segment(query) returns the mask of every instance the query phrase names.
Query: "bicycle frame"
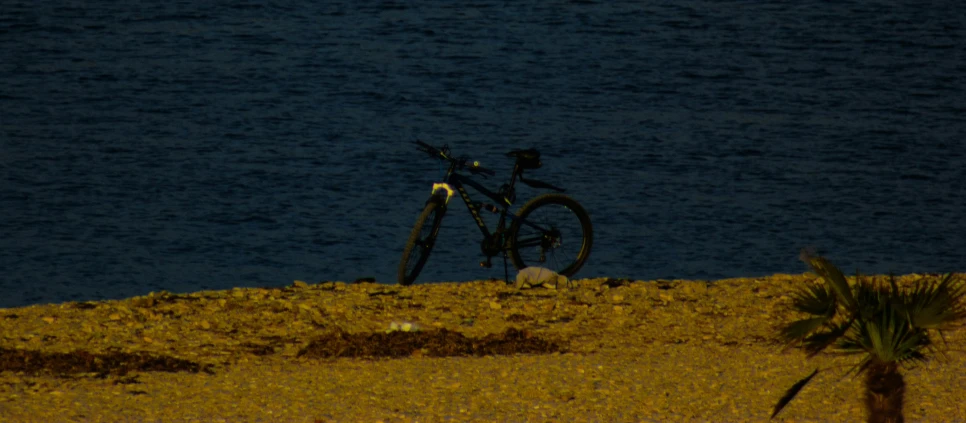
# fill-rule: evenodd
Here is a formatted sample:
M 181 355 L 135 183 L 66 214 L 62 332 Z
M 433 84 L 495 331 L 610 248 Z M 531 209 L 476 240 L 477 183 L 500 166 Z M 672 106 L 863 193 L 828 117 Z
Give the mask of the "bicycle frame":
M 461 174 L 455 173 L 455 169 L 450 169 L 444 182 L 434 184 L 432 198 L 441 197 L 440 191 L 446 192 L 444 202 L 448 205 L 449 200 L 454 194 L 454 187 L 459 194 L 477 225 L 486 239 L 490 239 L 493 235 L 498 234 L 506 228 L 506 217 L 513 219 L 518 217 L 508 213 L 508 208 L 511 203 L 511 199 L 506 198 L 488 189 L 481 184 Z M 480 213 L 480 206 L 474 203 L 465 188 L 466 184 L 500 205 L 500 218 L 496 232 L 490 232 Z M 517 173 L 515 170 L 507 189 L 512 192 Z

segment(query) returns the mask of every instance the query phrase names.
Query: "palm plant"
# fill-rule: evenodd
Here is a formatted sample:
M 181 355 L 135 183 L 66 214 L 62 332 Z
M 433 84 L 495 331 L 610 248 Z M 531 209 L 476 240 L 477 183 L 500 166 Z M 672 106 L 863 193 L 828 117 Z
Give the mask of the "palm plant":
M 803 259 L 822 279 L 805 285 L 792 292 L 792 308 L 809 316 L 784 325 L 778 337 L 790 344 L 801 344 L 809 358 L 831 346 L 837 351 L 846 354 L 864 354 L 863 358 L 853 369 L 857 375 L 864 374 L 865 402 L 869 423 L 900 423 L 904 421 L 902 409 L 905 383 L 899 366 L 928 360 L 928 354 L 936 351 L 934 337 L 951 323 L 966 318 L 966 284 L 950 272 L 937 280 L 919 279 L 912 287 L 900 288 L 894 277 L 889 276 L 887 285 L 882 279 L 856 277 L 856 282 L 850 285 L 840 270 L 822 257 L 803 254 Z M 793 385 L 777 403 L 771 417 L 775 417 L 816 374 L 818 370 Z

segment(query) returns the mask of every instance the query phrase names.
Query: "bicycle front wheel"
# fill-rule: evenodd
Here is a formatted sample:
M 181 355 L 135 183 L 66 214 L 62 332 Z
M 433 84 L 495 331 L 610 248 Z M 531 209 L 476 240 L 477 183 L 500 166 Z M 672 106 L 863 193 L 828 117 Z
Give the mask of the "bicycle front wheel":
M 411 285 L 419 274 L 424 266 L 434 245 L 445 210 L 445 206 L 436 200 L 428 202 L 416 222 L 404 249 L 398 271 L 398 283 L 402 285 Z
M 534 198 L 521 207 L 509 230 L 509 250 L 514 266 L 518 269 L 534 266 L 547 268 L 567 277 L 574 275 L 585 263 L 590 253 L 593 237 L 592 225 L 588 214 L 579 203 L 567 196 L 560 194 L 546 194 Z

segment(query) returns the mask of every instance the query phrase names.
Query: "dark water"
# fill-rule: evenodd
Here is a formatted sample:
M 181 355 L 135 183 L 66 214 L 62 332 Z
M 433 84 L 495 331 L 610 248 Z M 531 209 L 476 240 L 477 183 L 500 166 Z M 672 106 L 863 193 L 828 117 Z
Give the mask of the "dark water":
M 407 144 L 416 138 L 450 147 L 508 174 L 507 150 L 532 146 L 544 151 L 544 167 L 530 176 L 562 185 L 592 213 L 596 247 L 580 276 L 716 278 L 805 271 L 796 258 L 801 247 L 813 247 L 849 271 L 910 273 L 966 270 L 966 154 L 966 19 L 959 2 L 796 1 L 792 2 L 706 1 L 334 2 L 211 1 L 207 2 L 3 1 L 0 15 L 0 306 L 133 296 L 163 289 L 176 292 L 373 277 L 392 284 L 403 244 L 439 169 Z M 450 214 L 423 281 L 460 281 L 503 276 L 503 268 L 479 269 L 478 231 L 464 210 Z M 521 201 L 538 192 L 520 189 Z

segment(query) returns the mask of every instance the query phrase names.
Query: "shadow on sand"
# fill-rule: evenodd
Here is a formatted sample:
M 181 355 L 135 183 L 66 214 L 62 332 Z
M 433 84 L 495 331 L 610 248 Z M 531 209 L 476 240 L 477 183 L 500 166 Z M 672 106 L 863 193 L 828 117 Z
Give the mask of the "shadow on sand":
M 558 344 L 534 336 L 527 331 L 511 328 L 502 333 L 492 334 L 479 338 L 469 338 L 458 332 L 442 329 L 425 331 L 407 332 L 402 331 L 350 334 L 343 331 L 337 331 L 315 339 L 299 352 L 299 356 L 318 358 L 366 357 L 373 358 L 397 358 L 415 356 L 441 357 L 528 354 L 547 354 L 565 351 Z
M 212 373 L 211 365 L 203 365 L 190 361 L 167 356 L 139 352 L 131 353 L 115 352 L 96 354 L 81 350 L 64 353 L 57 353 L 27 350 L 0 348 L 0 371 L 22 372 L 29 375 L 46 374 L 60 375 L 80 373 L 95 373 L 100 376 L 115 375 L 124 375 L 132 371 L 201 372 Z

